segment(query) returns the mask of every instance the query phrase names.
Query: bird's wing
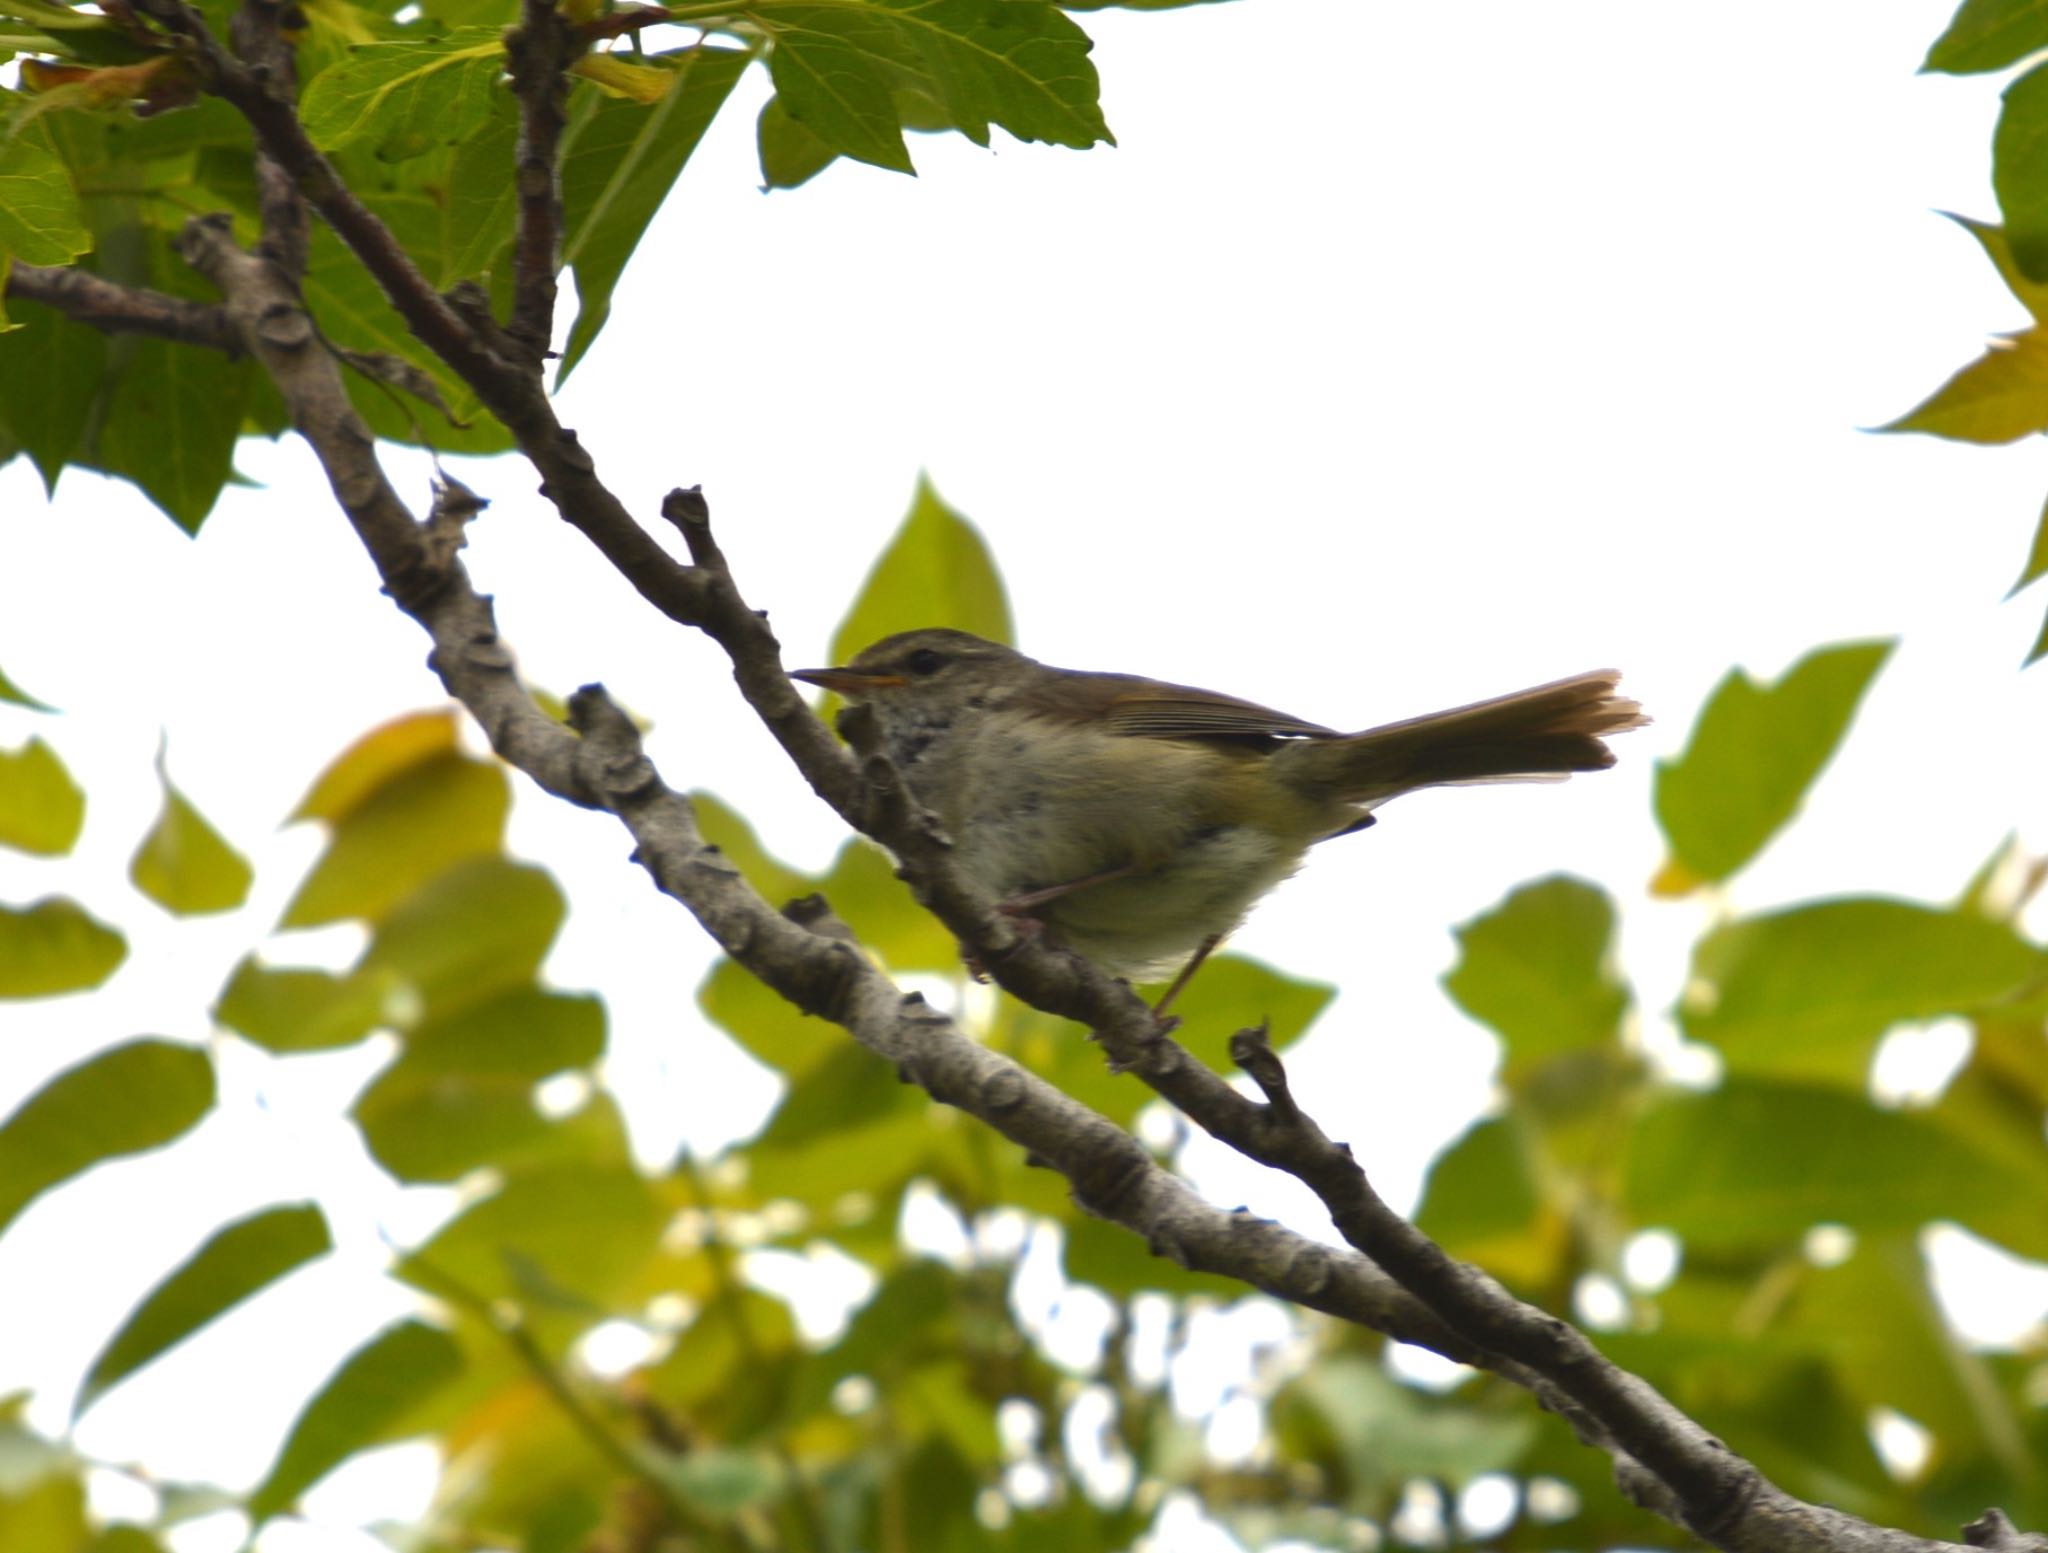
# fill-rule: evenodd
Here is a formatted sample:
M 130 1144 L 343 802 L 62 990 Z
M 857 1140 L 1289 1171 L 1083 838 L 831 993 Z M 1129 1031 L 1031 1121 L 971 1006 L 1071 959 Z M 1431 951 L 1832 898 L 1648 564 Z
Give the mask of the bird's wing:
M 1106 732 L 1125 736 L 1176 739 L 1319 738 L 1337 737 L 1337 731 L 1248 701 L 1202 689 L 1126 675 L 1088 674 L 1053 682 L 1033 695 L 1030 710 L 1055 719 L 1094 722 Z

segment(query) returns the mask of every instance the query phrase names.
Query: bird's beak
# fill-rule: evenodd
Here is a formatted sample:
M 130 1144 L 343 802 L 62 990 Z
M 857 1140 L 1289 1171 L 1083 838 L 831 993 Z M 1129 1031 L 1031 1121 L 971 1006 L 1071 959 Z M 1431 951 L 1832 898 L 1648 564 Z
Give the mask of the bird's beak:
M 818 686 L 844 696 L 859 697 L 880 689 L 893 688 L 907 683 L 905 676 L 862 672 L 847 668 L 789 670 L 789 678 Z

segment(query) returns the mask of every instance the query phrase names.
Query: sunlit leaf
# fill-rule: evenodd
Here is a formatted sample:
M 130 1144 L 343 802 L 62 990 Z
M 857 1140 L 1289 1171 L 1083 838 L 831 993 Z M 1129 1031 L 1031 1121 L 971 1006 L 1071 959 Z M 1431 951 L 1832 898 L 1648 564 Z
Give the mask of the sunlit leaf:
M 1453 1255 L 1473 1262 L 1508 1283 L 1524 1290 L 1551 1285 L 1569 1248 L 1568 1226 L 1554 1213 L 1548 1213 L 1515 1120 L 1496 1118 L 1478 1122 L 1432 1163 L 1415 1223 Z
M 12 126 L 0 140 L 0 187 L 7 191 L 0 203 L 0 269 L 10 260 L 43 265 L 64 265 L 93 248 L 93 239 L 85 220 L 73 181 L 46 124 L 41 120 Z
M 381 160 L 394 163 L 457 143 L 481 124 L 490 111 L 492 91 L 504 68 L 504 46 L 500 29 L 488 27 L 457 28 L 443 37 L 355 45 L 342 60 L 312 77 L 299 108 L 306 132 L 325 151 L 368 140 Z
M 281 1277 L 333 1248 L 321 1209 L 308 1203 L 269 1208 L 220 1229 L 151 1290 L 99 1352 L 88 1370 L 73 1408 L 75 1418 L 107 1391 L 169 1349 Z
M 917 627 L 953 627 L 1008 644 L 1014 635 L 1006 593 L 987 542 L 969 520 L 943 502 L 927 477 L 921 476 L 908 514 L 869 573 L 832 641 L 833 664 L 842 664 L 885 635 Z
M 283 913 L 284 927 L 307 927 L 350 918 L 381 921 L 421 885 L 463 860 L 498 852 L 510 801 L 509 786 L 501 767 L 450 751 L 405 767 L 336 821 L 326 849 Z
M 288 821 L 321 820 L 333 824 L 344 820 L 409 770 L 460 751 L 458 724 L 453 710 L 439 709 L 405 715 L 382 724 L 361 737 L 328 764 L 291 814 Z
M 2021 75 L 2004 90 L 2002 108 L 1993 139 L 1993 184 L 1998 198 L 2008 242 L 2020 272 L 2034 282 L 2048 281 L 2048 192 L 2044 192 L 2044 182 L 2048 182 L 2048 71 L 2036 69 Z
M 1615 1042 L 1630 996 L 1611 965 L 1615 915 L 1612 901 L 1597 886 L 1562 875 L 1519 887 L 1497 907 L 1457 929 L 1461 958 L 1443 980 L 1450 997 L 1469 1015 L 1492 1028 L 1504 1041 L 1510 1071 L 1563 1051 Z
M 139 891 L 168 911 L 185 917 L 237 909 L 246 899 L 254 876 L 249 864 L 170 781 L 160 768 L 163 803 L 156 821 L 131 860 L 129 877 Z
M 811 1070 L 833 1052 L 848 1044 L 845 1035 L 827 1022 L 804 1013 L 729 958 L 719 961 L 698 991 L 698 1003 L 705 1015 L 760 1061 L 793 1079 Z
M 1890 655 L 1890 641 L 1831 646 L 1810 652 L 1773 684 L 1760 684 L 1738 668 L 1723 679 L 1701 713 L 1683 753 L 1657 765 L 1654 805 L 1674 858 L 1691 876 L 1708 881 L 1723 881 L 1744 866 L 1796 814 L 1810 786 L 1836 750 L 1872 678 Z
M 248 1500 L 248 1514 L 258 1524 L 291 1508 L 301 1494 L 346 1459 L 364 1449 L 404 1438 L 416 1429 L 408 1421 L 422 1405 L 460 1374 L 463 1362 L 458 1346 L 446 1332 L 422 1322 L 409 1320 L 391 1326 L 349 1356 L 295 1419 L 274 1464 Z
M 0 998 L 34 998 L 92 989 L 106 980 L 123 961 L 128 950 L 123 935 L 92 917 L 72 900 L 54 896 L 21 909 L 0 904 Z
M 0 750 L 0 844 L 40 856 L 59 856 L 69 853 L 83 829 L 86 797 L 54 750 L 41 738 L 33 738 L 19 751 Z
M 160 1147 L 188 1131 L 213 1105 L 216 1091 L 212 1066 L 203 1050 L 167 1041 L 146 1039 L 115 1047 L 55 1076 L 0 1123 L 0 1229 L 9 1223 L 38 1195 L 104 1161 Z
M 1826 1078 L 1860 1087 L 1877 1040 L 1894 1024 L 1975 1010 L 2011 995 L 2043 973 L 2043 955 L 2006 925 L 1972 913 L 1879 898 L 1846 898 L 1736 920 L 1709 933 L 1696 946 L 1690 986 L 1679 1012 L 1687 1036 L 1717 1046 L 1733 1071 Z

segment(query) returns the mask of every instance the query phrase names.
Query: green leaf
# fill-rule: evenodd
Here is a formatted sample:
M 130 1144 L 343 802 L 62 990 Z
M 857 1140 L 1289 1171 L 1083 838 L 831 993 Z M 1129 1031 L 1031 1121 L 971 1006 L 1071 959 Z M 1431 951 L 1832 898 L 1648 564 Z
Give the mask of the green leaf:
M 0 844 L 39 856 L 61 856 L 69 853 L 77 841 L 84 823 L 85 795 L 54 750 L 40 738 L 34 738 L 19 751 L 0 750 Z
M 2006 88 L 1993 142 L 1993 183 L 2003 217 L 2007 240 L 2020 273 L 2033 282 L 2048 282 L 2048 70 L 2035 69 L 2020 76 Z
M 1088 58 L 1093 42 L 1055 5 L 1013 0 L 991 6 L 984 0 L 878 0 L 894 17 L 922 60 L 925 78 L 953 124 L 977 144 L 988 145 L 990 123 L 1001 127 L 1018 139 L 1085 149 L 1098 142 L 1114 142 L 1100 113 L 1098 76 Z
M 132 342 L 133 349 L 97 443 L 97 459 L 108 471 L 132 481 L 160 509 L 188 533 L 196 534 L 232 473 L 232 453 L 243 423 L 254 364 L 168 341 L 141 338 Z
M 93 918 L 69 898 L 51 897 L 23 909 L 0 905 L 0 998 L 35 998 L 91 989 L 103 983 L 123 961 L 127 952 L 125 939 L 115 930 Z
M 624 1159 L 623 1132 L 607 1123 L 608 1102 L 574 1123 L 551 1121 L 536 1108 L 533 1091 L 538 1079 L 595 1062 L 604 1049 L 604 1010 L 597 998 L 552 993 L 530 986 L 514 988 L 489 1002 L 419 1026 L 408 1034 L 405 1053 L 365 1089 L 350 1111 L 378 1163 L 405 1181 L 452 1181 L 483 1165 L 500 1166 L 555 1149 Z
M 532 1281 L 522 1268 L 533 1268 L 568 1296 L 602 1310 L 620 1309 L 655 1250 L 670 1213 L 652 1185 L 628 1164 L 565 1160 L 520 1172 L 492 1196 L 467 1208 L 399 1266 L 399 1276 L 432 1293 L 450 1279 L 480 1299 L 520 1298 Z
M 215 1097 L 214 1071 L 205 1053 L 195 1047 L 145 1038 L 111 1049 L 55 1076 L 0 1124 L 0 1228 L 4 1228 L 38 1195 L 103 1161 L 160 1147 L 186 1132 L 211 1108 Z
M 2044 616 L 2043 625 L 2023 662 L 2024 665 L 2030 665 L 2048 656 L 2048 616 Z
M 604 97 L 592 87 L 580 88 L 563 141 L 563 262 L 574 270 L 580 310 L 565 344 L 558 382 L 574 369 L 608 318 L 615 283 L 662 202 L 752 56 L 747 52 L 700 46 L 655 59 L 676 72 L 673 87 L 653 106 Z
M 191 916 L 235 910 L 245 902 L 254 874 L 247 862 L 171 782 L 158 763 L 164 803 L 156 821 L 131 861 L 129 877 L 139 891 L 174 915 Z
M 1698 943 L 1680 1018 L 1688 1037 L 1717 1046 L 1732 1071 L 1820 1078 L 1859 1088 L 1878 1040 L 1895 1024 L 1966 1012 L 2001 1001 L 2041 976 L 2044 956 L 2005 924 L 1971 913 L 1879 898 L 1845 898 L 1737 920 L 1714 930 Z
M 1958 74 L 1999 70 L 2048 45 L 2048 7 L 2039 0 L 1964 0 L 1944 32 L 1930 48 L 1923 69 Z
M 973 524 L 939 497 L 928 476 L 921 475 L 907 516 L 874 565 L 832 640 L 831 654 L 834 664 L 845 664 L 863 648 L 894 632 L 924 626 L 957 628 L 1006 644 L 1013 641 L 1013 627 L 1005 589 L 988 544 Z
M 81 209 L 72 178 L 44 120 L 38 119 L 0 135 L 0 187 L 6 191 L 0 202 L 0 273 L 12 261 L 43 265 L 64 265 L 93 248 L 94 241 Z
M 151 1291 L 93 1359 L 73 1408 L 74 1420 L 110 1389 L 166 1351 L 278 1279 L 333 1248 L 324 1214 L 311 1203 L 270 1208 L 221 1228 Z
M 516 159 L 519 128 L 517 103 L 506 94 L 495 98 L 487 121 L 460 142 L 450 163 L 446 183 L 442 268 L 437 283 L 444 287 L 460 280 L 486 277 L 501 285 L 508 282 L 518 203 L 517 181 L 505 175 Z
M 329 845 L 284 912 L 282 926 L 307 927 L 353 918 L 382 922 L 424 884 L 463 861 L 499 852 L 511 794 L 502 768 L 450 751 L 401 767 L 334 821 Z
M 1447 991 L 1461 1009 L 1502 1036 L 1510 1072 L 1561 1052 L 1616 1042 L 1630 996 L 1611 965 L 1615 914 L 1612 902 L 1598 887 L 1574 878 L 1555 876 L 1516 889 L 1495 909 L 1457 928 L 1461 959 L 1443 979 Z
M 1918 431 L 1954 440 L 1991 445 L 2007 443 L 2048 428 L 2048 340 L 2039 329 L 1996 340 L 1983 356 L 1952 375 L 1940 389 L 1905 415 L 1877 429 L 1884 431 Z
M 290 823 L 318 819 L 335 825 L 345 820 L 403 774 L 435 759 L 461 752 L 457 715 L 446 708 L 409 714 L 388 721 L 360 737 L 326 766 L 289 817 Z
M 2048 572 L 2048 503 L 2044 503 L 2037 525 L 2027 563 L 2008 594 L 2009 598 L 2019 593 Z
M 1748 863 L 1797 812 L 1809 787 L 1833 755 L 1873 677 L 1888 658 L 1894 643 L 1879 641 L 1819 648 L 1798 661 L 1774 685 L 1761 685 L 1739 669 L 1731 670 L 1709 699 L 1683 752 L 1674 760 L 1658 762 L 1653 805 L 1676 864 L 1660 883 L 1660 889 L 1675 894 L 1698 883 L 1724 881 Z
M 693 1449 L 685 1457 L 665 1459 L 661 1466 L 661 1477 L 697 1510 L 711 1517 L 729 1517 L 773 1499 L 785 1486 L 784 1474 L 773 1458 L 763 1453 L 714 1447 Z
M 0 702 L 22 706 L 31 710 L 43 712 L 53 712 L 55 708 L 31 696 L 23 690 L 2 671 L 0 671 Z
M 1123 1226 L 1078 1213 L 1063 1224 L 1063 1269 L 1068 1280 L 1095 1288 L 1121 1301 L 1149 1291 L 1181 1296 L 1203 1296 L 1223 1302 L 1242 1296 L 1247 1289 L 1237 1280 L 1188 1268 L 1162 1251 L 1155 1254 L 1143 1238 Z
M 1395 1381 L 1377 1361 L 1355 1354 L 1336 1354 L 1311 1365 L 1290 1387 L 1290 1395 L 1313 1406 L 1334 1438 L 1354 1500 L 1360 1508 L 1384 1506 L 1406 1481 L 1415 1478 L 1443 1482 L 1454 1489 L 1481 1475 L 1513 1468 L 1531 1444 L 1538 1425 L 1529 1409 L 1494 1415 L 1425 1396 Z
M 46 494 L 53 493 L 62 470 L 78 457 L 107 369 L 107 338 L 88 326 L 73 323 L 54 310 L 26 301 L 11 304 L 12 331 L 0 332 L 0 422 L 27 451 L 44 480 Z
M 417 995 L 423 1019 L 444 1017 L 532 981 L 562 922 L 566 907 L 560 888 L 544 870 L 498 858 L 483 858 L 459 865 L 414 893 L 380 925 L 360 964 L 359 973 L 389 975 Z
M 267 967 L 251 955 L 239 962 L 212 1013 L 215 1021 L 265 1049 L 276 1053 L 328 1050 L 354 1045 L 385 1020 L 389 983 L 375 976 L 340 976 L 324 970 L 293 967 Z
M 837 159 L 837 152 L 791 116 L 779 96 L 774 96 L 763 106 L 757 122 L 757 148 L 764 185 L 770 189 L 799 187 Z
M 726 958 L 717 963 L 698 991 L 698 1004 L 703 1013 L 756 1059 L 794 1081 L 846 1044 L 846 1038 L 826 1021 L 804 1014 L 736 963 Z
M 306 131 L 321 149 L 331 151 L 359 141 L 369 142 L 380 161 L 399 162 L 459 143 L 482 124 L 491 112 L 493 91 L 505 67 L 502 31 L 491 27 L 457 28 L 443 38 L 357 44 L 342 60 L 320 72 L 308 82 L 299 110 Z
M 1513 1120 L 1497 1118 L 1478 1122 L 1433 1162 L 1414 1222 L 1455 1257 L 1478 1264 L 1511 1285 L 1524 1289 L 1540 1287 L 1554 1275 L 1565 1243 L 1564 1224 L 1544 1214 L 1543 1196 Z
M 775 44 L 769 55 L 770 74 L 785 112 L 826 148 L 878 167 L 908 173 L 913 170 L 891 93 L 888 75 L 914 68 L 908 48 L 895 26 L 873 6 L 779 5 L 756 12 Z
M 259 1524 L 289 1509 L 302 1493 L 347 1458 L 367 1448 L 407 1437 L 418 1430 L 411 1420 L 423 1404 L 462 1373 L 463 1361 L 458 1345 L 446 1332 L 422 1322 L 409 1320 L 391 1326 L 349 1356 L 296 1418 L 273 1466 L 246 1504 L 251 1521 Z
M 1797 1238 L 1818 1223 L 1842 1224 L 1859 1233 L 1914 1229 L 1937 1218 L 1968 1222 L 1981 1209 L 1992 1212 L 2038 1188 L 2038 1181 L 2018 1177 L 1924 1114 L 1881 1110 L 1862 1096 L 1837 1087 L 1732 1078 L 1717 1092 L 1669 1094 L 1641 1112 L 1629 1148 L 1622 1203 L 1634 1224 L 1665 1227 L 1700 1247 L 1769 1245 Z

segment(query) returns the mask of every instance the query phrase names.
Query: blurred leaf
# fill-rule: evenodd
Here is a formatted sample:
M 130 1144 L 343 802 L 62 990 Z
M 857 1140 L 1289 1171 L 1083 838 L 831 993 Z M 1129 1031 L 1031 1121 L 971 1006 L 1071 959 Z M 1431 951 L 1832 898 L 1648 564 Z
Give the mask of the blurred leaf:
M 0 1546 L 12 1553 L 75 1553 L 86 1544 L 90 1534 L 83 1477 L 77 1469 L 45 1473 L 11 1493 L 0 1487 Z
M 1006 644 L 1014 638 L 1006 594 L 992 555 L 980 532 L 966 518 L 943 502 L 926 475 L 920 477 L 909 513 L 868 575 L 833 639 L 831 653 L 833 664 L 845 664 L 862 649 L 894 632 L 919 627 L 954 627 Z
M 91 989 L 103 983 L 126 958 L 126 940 L 116 931 L 88 915 L 79 905 L 65 898 L 52 897 L 22 909 L 0 905 L 0 998 L 35 998 Z
M 1923 66 L 1925 70 L 1959 74 L 1999 70 L 2048 45 L 2048 11 L 2036 0 L 1964 0 L 1941 35 L 1931 47 Z
M 2 671 L 0 671 L 0 702 L 22 706 L 31 710 L 51 713 L 55 708 L 31 696 L 23 690 Z
M 1077 1214 L 1063 1224 L 1063 1270 L 1070 1281 L 1096 1288 L 1120 1301 L 1150 1290 L 1180 1296 L 1204 1296 L 1224 1302 L 1246 1294 L 1246 1286 L 1234 1279 L 1189 1268 L 1163 1251 L 1155 1254 L 1142 1237 L 1123 1227 L 1085 1214 Z
M 362 736 L 327 765 L 289 817 L 288 824 L 317 819 L 333 825 L 343 821 L 409 771 L 443 757 L 461 753 L 457 717 L 451 708 L 408 714 L 386 722 Z
M 760 1453 L 715 1448 L 695 1450 L 662 1464 L 661 1475 L 680 1495 L 702 1513 L 715 1517 L 728 1517 L 774 1498 L 784 1488 L 784 1475 L 771 1456 Z
M 221 1228 L 149 1292 L 93 1360 L 73 1406 L 74 1418 L 86 1411 L 100 1396 L 164 1352 L 273 1282 L 333 1248 L 324 1214 L 311 1203 L 270 1208 Z
M 350 1112 L 375 1160 L 406 1183 L 456 1182 L 477 1168 L 528 1168 L 543 1160 L 612 1165 L 624 1164 L 630 1157 L 623 1120 L 612 1097 L 599 1091 L 568 1117 L 548 1117 L 536 1104 L 533 1081 L 506 1074 L 434 1073 L 404 1057 L 380 1074 L 357 1099 Z
M 1762 1245 L 1795 1240 L 1816 1224 L 1836 1223 L 1861 1233 L 1914 1229 L 1938 1218 L 1970 1223 L 1980 1210 L 1997 1212 L 2032 1193 L 2039 1183 L 2012 1175 L 1990 1157 L 1926 1115 L 1882 1110 L 1862 1097 L 1835 1087 L 1733 1077 L 1711 1093 L 1670 1093 L 1643 1110 L 1629 1146 L 1623 1201 L 1633 1224 L 1664 1227 L 1701 1246 Z M 2036 1239 L 2048 1244 L 2048 1222 Z
M 603 1054 L 606 1035 L 605 1004 L 594 995 L 561 993 L 528 985 L 513 987 L 487 1002 L 465 1006 L 450 1014 L 420 1024 L 406 1035 L 406 1060 L 423 1072 L 499 1075 L 532 1082 L 569 1069 L 588 1067 Z
M 451 752 L 405 767 L 335 822 L 326 849 L 283 913 L 283 927 L 309 927 L 352 918 L 381 922 L 420 887 L 457 863 L 499 851 L 510 797 L 503 769 Z
M 502 33 L 495 27 L 456 28 L 442 37 L 356 44 L 347 56 L 311 78 L 301 99 L 300 114 L 307 133 L 323 151 L 332 151 L 357 141 L 370 141 L 378 159 L 394 163 L 462 142 L 489 114 L 493 89 L 505 66 Z
M 819 889 L 819 880 L 775 859 L 763 846 L 747 818 L 716 795 L 699 790 L 689 793 L 700 831 L 707 843 L 720 851 L 770 904 L 779 907 Z
M 162 1146 L 188 1131 L 215 1103 L 214 1069 L 203 1050 L 166 1041 L 145 1039 L 115 1047 L 55 1076 L 0 1123 L 0 1228 L 4 1228 L 38 1195 L 104 1161 Z
M 1616 1042 L 1630 995 L 1611 967 L 1615 914 L 1612 902 L 1599 887 L 1575 878 L 1555 876 L 1517 888 L 1497 907 L 1456 929 L 1461 958 L 1443 980 L 1447 991 L 1461 1009 L 1502 1036 L 1509 1073 L 1561 1052 Z
M 850 1041 L 841 1041 L 832 1053 L 789 1086 L 758 1139 L 758 1148 L 783 1149 L 831 1138 L 888 1116 L 921 1111 L 930 1103 L 924 1093 L 869 1050 Z
M 1710 697 L 1681 756 L 1657 765 L 1654 806 L 1675 860 L 1699 880 L 1724 881 L 1751 860 L 1797 812 L 1809 787 L 1835 752 L 1871 680 L 1889 656 L 1892 642 L 1867 642 L 1821 648 L 1807 654 L 1773 685 L 1761 685 L 1740 670 L 1732 670 Z
M 466 1208 L 398 1266 L 399 1276 L 432 1293 L 449 1279 L 479 1299 L 519 1298 L 526 1288 L 518 1266 L 529 1263 L 566 1293 L 598 1309 L 617 1310 L 654 1251 L 669 1214 L 654 1187 L 628 1165 L 565 1161 L 537 1166 L 513 1177 L 495 1194 Z
M 673 75 L 673 86 L 652 106 L 606 98 L 588 89 L 572 100 L 571 121 L 562 141 L 563 262 L 574 270 L 580 310 L 564 347 L 558 382 L 574 369 L 608 318 L 614 286 L 655 213 L 752 56 L 747 52 L 700 46 L 654 58 L 653 63 Z
M 445 872 L 414 892 L 382 921 L 358 968 L 358 975 L 390 974 L 422 999 L 421 1019 L 442 1019 L 532 981 L 559 929 L 567 907 L 559 887 L 546 870 L 497 857 L 479 857 Z
M 373 976 L 340 976 L 322 969 L 263 966 L 252 954 L 238 963 L 212 1013 L 217 1022 L 267 1050 L 278 1053 L 330 1050 L 355 1044 L 386 1019 L 387 980 Z
M 157 819 L 130 862 L 130 879 L 139 891 L 171 913 L 184 917 L 235 910 L 245 902 L 254 876 L 251 867 L 173 784 L 158 763 L 164 802 Z
M 39 856 L 61 856 L 69 853 L 82 832 L 86 797 L 54 750 L 41 738 L 32 738 L 20 751 L 0 751 L 0 844 Z
M 247 1507 L 251 1521 L 259 1524 L 293 1507 L 301 1494 L 346 1459 L 364 1449 L 402 1439 L 416 1430 L 408 1422 L 424 1402 L 459 1375 L 464 1365 L 459 1347 L 444 1330 L 410 1319 L 389 1327 L 349 1356 L 297 1416 L 266 1479 L 251 1493 Z
M 1570 1250 L 1569 1226 L 1555 1212 L 1547 1211 L 1543 1194 L 1513 1120 L 1496 1118 L 1479 1121 L 1440 1155 L 1431 1166 L 1414 1222 L 1455 1257 L 1475 1263 L 1521 1291 L 1554 1287 Z
M 841 1031 L 823 1020 L 805 1014 L 730 959 L 719 960 L 698 991 L 698 1003 L 707 1018 L 720 1027 L 755 1058 L 793 1080 L 810 1071 L 831 1054 L 849 1044 Z
M 1954 374 L 1937 392 L 1907 414 L 1877 429 L 1885 431 L 1918 431 L 1954 439 L 1984 443 L 2006 443 L 2048 425 L 2048 338 L 2036 328 L 1994 339 L 1982 357 Z M 2030 279 L 2021 270 L 2004 229 L 1961 217 L 1952 218 L 1978 241 L 2007 285 L 2038 325 L 2048 321 L 2048 287 Z
M 784 1301 L 755 1289 L 735 1285 L 714 1294 L 679 1336 L 669 1354 L 645 1375 L 649 1389 L 666 1404 L 689 1415 L 721 1410 L 742 1401 L 740 1394 L 765 1384 L 803 1351 L 792 1315 Z
M 907 885 L 896 877 L 895 866 L 884 851 L 857 836 L 845 844 L 818 888 L 856 935 L 862 947 L 896 971 L 957 971 L 961 963 L 958 943 L 940 921 L 917 904 Z
M 2030 282 L 2048 282 L 2048 126 L 2048 72 L 2037 68 L 2022 74 L 2004 89 L 2002 110 L 1993 137 L 1993 182 L 2003 218 L 2006 240 L 2019 270 Z
M 1878 1039 L 1895 1024 L 1973 1010 L 2009 997 L 2043 973 L 2044 955 L 2003 924 L 1971 913 L 1894 900 L 1862 897 L 1819 902 L 1727 923 L 1699 941 L 1679 1018 L 1688 1037 L 1717 1046 L 1733 1071 L 1825 1078 L 1860 1088 Z
M 1535 1437 L 1536 1419 L 1525 1409 L 1496 1415 L 1431 1399 L 1398 1383 L 1373 1359 L 1346 1353 L 1322 1359 L 1291 1383 L 1290 1400 L 1315 1408 L 1336 1439 L 1350 1489 L 1346 1504 L 1368 1514 L 1384 1514 L 1402 1485 L 1411 1478 L 1442 1482 L 1455 1490 L 1479 1476 L 1513 1467 Z

